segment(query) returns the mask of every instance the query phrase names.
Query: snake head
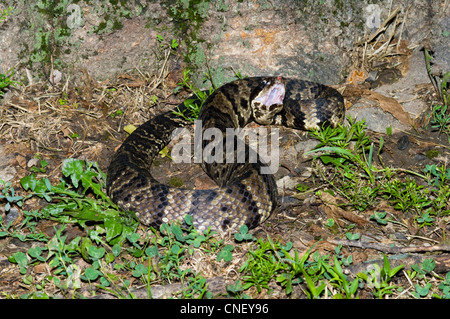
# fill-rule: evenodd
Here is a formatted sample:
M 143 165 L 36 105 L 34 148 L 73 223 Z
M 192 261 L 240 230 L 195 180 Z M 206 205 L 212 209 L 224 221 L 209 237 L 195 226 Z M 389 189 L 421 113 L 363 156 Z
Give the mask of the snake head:
M 261 82 L 257 89 L 253 92 L 251 102 L 253 113 L 254 121 L 260 124 L 271 124 L 275 115 L 281 111 L 283 107 L 283 102 L 285 94 L 285 86 L 283 82 L 281 77 L 275 77 L 271 78 L 265 78 L 261 79 Z

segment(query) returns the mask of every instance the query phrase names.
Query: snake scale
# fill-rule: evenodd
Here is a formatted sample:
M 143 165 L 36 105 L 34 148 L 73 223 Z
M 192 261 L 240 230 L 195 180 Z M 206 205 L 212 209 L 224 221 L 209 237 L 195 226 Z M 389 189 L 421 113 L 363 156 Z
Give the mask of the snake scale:
M 170 187 L 155 180 L 150 173 L 153 160 L 170 141 L 173 129 L 193 123 L 169 110 L 144 123 L 128 136 L 114 155 L 107 171 L 107 190 L 113 201 L 123 210 L 135 212 L 141 223 L 158 228 L 163 223 L 174 221 L 183 222 L 187 213 L 192 216 L 194 225 L 198 230 L 237 231 L 243 223 L 252 229 L 268 218 L 277 205 L 277 189 L 273 174 L 260 174 L 260 169 L 266 165 L 262 159 L 258 157 L 257 161 L 247 161 L 252 148 L 245 144 L 246 161 L 201 163 L 203 170 L 218 184 L 219 188 L 213 189 L 194 190 Z M 308 130 L 320 128 L 323 124 L 335 126 L 343 121 L 345 110 L 343 98 L 335 89 L 318 83 L 291 78 L 277 77 L 251 77 L 230 82 L 215 90 L 207 99 L 203 105 L 199 115 L 204 131 L 209 128 L 218 128 L 225 136 L 227 128 L 240 128 L 252 121 L 264 125 L 277 125 L 295 129 Z M 190 113 L 189 109 L 182 103 L 177 107 L 180 111 Z M 202 147 L 206 147 L 209 141 L 203 141 Z M 234 148 L 234 158 L 238 157 Z

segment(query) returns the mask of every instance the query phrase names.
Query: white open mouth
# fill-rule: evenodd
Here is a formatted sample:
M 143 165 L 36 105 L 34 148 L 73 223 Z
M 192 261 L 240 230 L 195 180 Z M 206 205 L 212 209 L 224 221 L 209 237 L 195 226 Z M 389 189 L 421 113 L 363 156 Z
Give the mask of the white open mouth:
M 285 95 L 285 88 L 283 84 L 279 83 L 273 85 L 268 93 L 256 98 L 255 101 L 257 101 L 267 106 L 269 106 L 279 104 L 283 104 L 283 100 Z

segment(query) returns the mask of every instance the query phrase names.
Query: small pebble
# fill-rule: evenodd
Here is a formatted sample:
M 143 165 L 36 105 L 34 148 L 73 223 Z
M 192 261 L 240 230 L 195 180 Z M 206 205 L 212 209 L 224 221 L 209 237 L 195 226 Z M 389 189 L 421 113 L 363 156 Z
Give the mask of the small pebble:
M 404 136 L 400 137 L 397 143 L 397 148 L 400 150 L 404 150 L 408 148 L 410 143 L 409 138 L 407 135 L 402 135 Z

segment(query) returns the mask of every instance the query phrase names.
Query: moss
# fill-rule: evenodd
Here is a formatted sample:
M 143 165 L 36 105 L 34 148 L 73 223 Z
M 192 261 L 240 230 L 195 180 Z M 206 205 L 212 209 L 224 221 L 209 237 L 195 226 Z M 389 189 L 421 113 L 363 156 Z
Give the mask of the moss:
M 427 158 L 430 159 L 434 158 L 440 155 L 440 154 L 439 150 L 433 149 L 429 150 L 425 154 Z
M 167 13 L 169 17 L 171 17 L 174 23 L 174 32 L 178 37 L 182 39 L 187 51 L 184 56 L 185 60 L 193 71 L 196 71 L 205 65 L 206 59 L 201 43 L 205 42 L 198 34 L 207 16 L 208 11 L 210 7 L 210 0 L 172 0 L 167 7 Z
M 120 21 L 116 20 L 113 22 L 112 29 L 114 31 L 119 30 L 123 28 L 123 24 Z
M 131 18 L 144 11 L 145 4 L 130 4 L 130 2 L 119 0 L 97 1 L 87 0 L 83 1 L 75 0 L 58 0 L 54 1 L 46 0 L 40 0 L 33 2 L 29 2 L 22 0 L 21 4 L 27 17 L 22 27 L 23 31 L 28 33 L 33 40 L 32 44 L 23 43 L 21 51 L 19 55 L 23 61 L 31 69 L 41 69 L 43 65 L 54 64 L 51 66 L 61 70 L 67 67 L 63 59 L 63 54 L 69 54 L 79 47 L 83 39 L 74 39 L 73 29 L 84 26 L 84 18 L 82 12 L 74 26 L 68 19 L 74 11 L 73 7 L 68 9 L 68 5 L 77 5 L 81 7 L 90 7 L 91 13 L 104 18 L 97 26 L 91 26 L 87 33 L 106 34 L 122 29 L 124 20 Z M 133 13 L 129 6 L 133 6 L 135 12 Z
M 179 178 L 178 177 L 174 177 L 170 179 L 168 183 L 170 185 L 168 186 L 176 187 L 180 187 L 184 185 L 183 181 Z
M 93 27 L 93 32 L 98 35 L 103 34 L 107 34 L 119 30 L 123 29 L 123 22 L 125 19 L 129 19 L 134 16 L 131 11 L 127 4 L 127 1 L 110 0 L 104 2 L 98 7 L 96 9 L 99 16 L 104 16 L 103 21 L 99 23 L 98 27 Z M 143 10 L 142 6 L 138 6 L 138 13 L 142 12 Z M 88 0 L 88 4 L 92 2 L 92 5 L 98 4 L 100 3 L 93 1 L 89 1 Z
M 30 6 L 28 14 L 33 17 L 33 21 L 28 21 L 29 25 L 28 25 L 30 32 L 35 34 L 33 48 L 28 55 L 29 57 L 28 64 L 32 64 L 34 62 L 40 62 L 47 63 L 53 60 L 54 65 L 57 67 L 61 67 L 61 61 L 59 58 L 62 52 L 62 47 L 67 45 L 67 39 L 72 34 L 66 23 L 66 11 L 68 3 L 68 0 L 52 1 L 40 0 L 42 1 L 37 1 L 35 6 Z

